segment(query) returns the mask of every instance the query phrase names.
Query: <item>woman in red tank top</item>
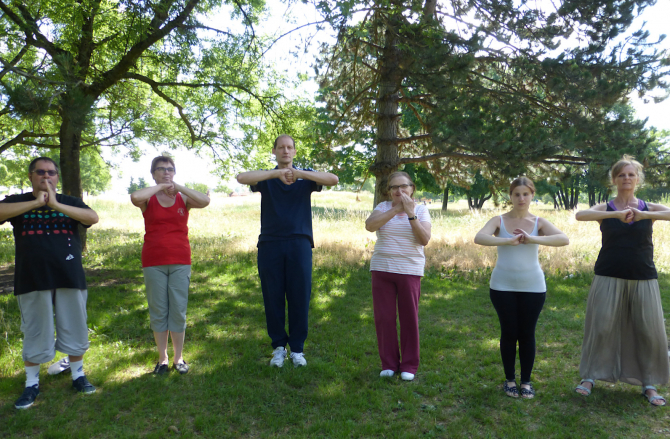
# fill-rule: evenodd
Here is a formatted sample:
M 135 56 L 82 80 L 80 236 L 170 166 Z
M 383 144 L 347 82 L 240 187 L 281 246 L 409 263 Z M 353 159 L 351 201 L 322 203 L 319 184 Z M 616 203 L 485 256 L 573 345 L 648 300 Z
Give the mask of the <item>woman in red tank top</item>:
M 190 279 L 191 257 L 187 223 L 189 208 L 205 208 L 210 201 L 208 196 L 174 182 L 173 178 L 176 172 L 174 161 L 168 156 L 160 156 L 153 159 L 151 166 L 151 174 L 157 185 L 141 189 L 131 194 L 131 202 L 142 210 L 145 223 L 145 235 L 142 253 L 142 263 L 151 324 L 159 356 L 158 362 L 154 369 L 154 374 L 162 374 L 169 371 L 167 349 L 169 331 L 172 340 L 174 353 L 173 368 L 183 374 L 187 373 L 189 368 L 182 355 L 186 324 L 186 312 Z

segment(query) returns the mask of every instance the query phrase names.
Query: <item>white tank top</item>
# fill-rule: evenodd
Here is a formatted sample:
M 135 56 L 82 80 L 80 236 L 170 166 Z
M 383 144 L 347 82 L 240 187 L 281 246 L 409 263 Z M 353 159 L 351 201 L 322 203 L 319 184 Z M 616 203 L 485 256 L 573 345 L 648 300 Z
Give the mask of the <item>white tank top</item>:
M 495 290 L 504 291 L 538 293 L 546 293 L 545 278 L 538 259 L 539 244 L 521 244 L 517 246 L 497 246 L 498 258 L 490 280 L 490 288 Z M 502 216 L 500 216 L 500 227 L 499 238 L 509 238 L 514 237 L 505 228 Z M 538 217 L 536 217 L 534 228 L 529 235 L 538 236 Z

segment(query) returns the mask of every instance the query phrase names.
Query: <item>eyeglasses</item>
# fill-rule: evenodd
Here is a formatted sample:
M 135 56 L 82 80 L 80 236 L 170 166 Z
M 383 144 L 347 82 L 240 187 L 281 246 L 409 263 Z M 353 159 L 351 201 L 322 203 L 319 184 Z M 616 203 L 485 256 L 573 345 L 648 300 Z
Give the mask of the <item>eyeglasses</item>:
M 389 190 L 394 191 L 398 189 L 404 190 L 414 185 L 407 184 L 403 184 L 401 185 L 397 185 L 389 186 Z
M 175 168 L 173 167 L 156 167 L 155 170 L 161 172 L 175 173 Z
M 40 176 L 44 176 L 44 175 L 48 174 L 48 176 L 54 176 L 58 175 L 58 172 L 55 170 L 49 170 L 37 169 L 39 170 L 34 170 L 33 172 Z

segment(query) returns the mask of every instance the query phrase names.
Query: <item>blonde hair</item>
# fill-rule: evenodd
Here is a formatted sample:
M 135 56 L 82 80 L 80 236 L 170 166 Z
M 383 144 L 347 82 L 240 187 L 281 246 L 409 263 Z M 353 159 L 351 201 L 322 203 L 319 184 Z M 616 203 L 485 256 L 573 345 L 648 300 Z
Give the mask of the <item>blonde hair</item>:
M 534 195 L 536 190 L 533 181 L 528 178 L 524 176 L 522 176 L 517 178 L 510 184 L 509 195 L 511 195 L 513 191 L 516 187 L 523 186 L 525 186 L 529 188 Z
M 618 174 L 622 171 L 622 169 L 629 165 L 634 167 L 636 171 L 638 178 L 638 185 L 641 185 L 644 181 L 644 175 L 643 168 L 642 164 L 635 160 L 633 156 L 627 155 L 625 154 L 622 158 L 613 165 L 610 171 L 610 179 L 613 185 L 615 183 L 615 179 Z

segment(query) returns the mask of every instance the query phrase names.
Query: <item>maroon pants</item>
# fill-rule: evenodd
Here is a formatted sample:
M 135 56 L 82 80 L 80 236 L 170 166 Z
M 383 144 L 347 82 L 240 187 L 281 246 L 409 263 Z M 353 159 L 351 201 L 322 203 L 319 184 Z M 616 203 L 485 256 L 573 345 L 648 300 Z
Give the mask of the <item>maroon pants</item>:
M 383 370 L 390 370 L 415 374 L 418 368 L 420 356 L 418 317 L 418 306 L 420 294 L 421 276 L 400 274 L 376 271 L 371 271 L 374 315 L 379 353 Z M 400 347 L 399 349 L 396 321 L 396 304 L 400 325 Z

